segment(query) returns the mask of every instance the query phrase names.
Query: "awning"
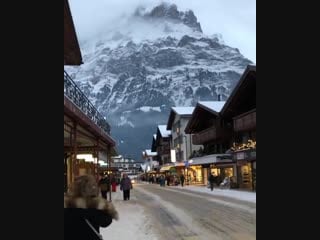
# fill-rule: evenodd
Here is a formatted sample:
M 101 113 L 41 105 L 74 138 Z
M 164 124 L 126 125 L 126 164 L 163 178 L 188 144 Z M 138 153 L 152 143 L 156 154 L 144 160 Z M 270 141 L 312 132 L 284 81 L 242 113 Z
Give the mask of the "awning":
M 160 172 L 170 171 L 170 167 L 171 168 L 175 166 L 163 166 L 162 168 L 161 166 Z
M 196 165 L 213 164 L 226 163 L 230 162 L 231 164 L 233 162 L 232 158 L 230 155 L 226 154 L 211 154 L 213 155 L 208 155 L 196 158 L 195 158 L 189 160 L 189 166 Z M 230 156 L 230 159 L 221 159 L 221 157 L 227 157 L 225 156 Z
M 236 163 L 231 163 L 229 164 L 215 164 L 214 166 L 217 168 L 230 168 L 236 166 Z
M 177 167 L 185 167 L 185 163 L 183 162 L 177 162 L 173 164 Z

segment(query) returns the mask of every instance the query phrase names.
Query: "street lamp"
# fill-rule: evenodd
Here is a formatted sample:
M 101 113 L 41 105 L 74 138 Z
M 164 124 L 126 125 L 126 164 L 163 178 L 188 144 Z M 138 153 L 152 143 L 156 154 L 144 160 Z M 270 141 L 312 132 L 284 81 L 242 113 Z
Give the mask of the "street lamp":
M 185 135 L 183 135 L 184 140 L 184 144 L 185 148 L 184 146 L 185 151 L 184 156 L 184 175 L 186 175 L 187 180 L 188 178 L 188 164 L 187 160 L 188 162 L 187 157 L 187 136 Z
M 187 136 L 185 135 L 183 135 L 184 141 L 184 147 L 185 151 L 184 156 L 184 161 L 187 161 Z

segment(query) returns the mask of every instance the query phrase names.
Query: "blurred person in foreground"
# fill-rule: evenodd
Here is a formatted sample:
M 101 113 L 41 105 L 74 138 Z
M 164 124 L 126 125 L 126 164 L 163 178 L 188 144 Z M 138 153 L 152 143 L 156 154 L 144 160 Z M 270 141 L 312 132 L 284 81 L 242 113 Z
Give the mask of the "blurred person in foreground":
M 98 185 L 94 177 L 90 175 L 85 175 L 76 178 L 71 189 L 71 193 L 64 196 L 64 240 L 100 240 L 103 238 L 100 234 L 100 227 L 104 228 L 110 225 L 113 219 L 118 220 L 118 213 L 112 204 L 102 197 L 98 197 L 99 191 Z

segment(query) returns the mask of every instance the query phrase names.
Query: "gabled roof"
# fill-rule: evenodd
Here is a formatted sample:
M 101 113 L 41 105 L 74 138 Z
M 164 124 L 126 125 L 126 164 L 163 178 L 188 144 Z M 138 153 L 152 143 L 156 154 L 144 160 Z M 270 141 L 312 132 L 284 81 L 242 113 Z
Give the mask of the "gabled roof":
M 194 107 L 172 107 L 170 113 L 167 125 L 167 130 L 171 130 L 172 129 L 172 125 L 176 115 L 178 115 L 182 117 L 191 117 L 193 110 L 194 112 Z
M 160 132 L 162 138 L 165 138 L 170 136 L 171 132 L 171 131 L 166 129 L 167 127 L 167 125 L 158 125 L 158 128 Z
M 171 131 L 170 130 L 166 130 L 166 125 L 158 125 L 157 130 L 157 135 L 156 140 L 154 146 L 152 146 L 152 150 L 155 151 L 155 149 L 153 147 L 157 148 L 159 146 L 161 138 L 162 139 L 166 142 L 170 140 L 171 135 Z
M 256 66 L 248 65 L 244 72 L 239 81 L 233 90 L 230 96 L 222 109 L 220 113 L 222 117 L 231 118 L 242 113 L 250 110 L 256 108 Z
M 223 107 L 225 103 L 225 101 L 202 101 L 198 102 L 198 105 L 203 108 L 207 110 L 213 112 L 211 113 L 218 114 L 220 112 Z
M 202 101 L 198 102 L 194 110 L 190 119 L 189 120 L 185 129 L 185 133 L 190 134 L 194 128 L 196 128 L 200 124 L 202 116 L 206 115 L 206 118 L 210 117 L 215 118 L 219 116 L 219 113 L 225 103 L 224 101 Z
M 172 110 L 177 114 L 182 116 L 185 115 L 191 115 L 194 109 L 194 107 L 172 107 Z
M 146 155 L 149 156 L 157 156 L 157 152 L 153 152 L 149 149 L 146 149 L 145 152 Z
M 64 0 L 64 65 L 79 65 L 83 63 L 80 49 L 75 29 L 69 5 L 68 0 Z

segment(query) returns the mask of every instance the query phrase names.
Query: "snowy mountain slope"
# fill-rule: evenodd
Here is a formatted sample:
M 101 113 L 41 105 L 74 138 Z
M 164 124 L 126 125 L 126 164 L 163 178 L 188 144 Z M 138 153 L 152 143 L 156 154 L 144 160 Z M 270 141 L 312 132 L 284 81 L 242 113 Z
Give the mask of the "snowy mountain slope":
M 202 32 L 200 24 L 191 10 L 184 12 L 179 11 L 176 5 L 162 4 L 151 9 L 139 7 L 128 17 L 118 21 L 98 38 L 81 44 L 84 64 L 78 68 L 66 67 L 68 72 L 102 114 L 106 116 L 112 127 L 112 135 L 119 140 L 119 149 L 124 154 L 129 154 L 139 159 L 141 150 L 151 147 L 152 135 L 158 124 L 166 124 L 171 106 L 194 106 L 199 101 L 208 101 L 217 100 L 217 96 L 221 94 L 221 100 L 226 100 L 245 68 L 251 61 L 247 59 L 236 49 L 224 44 L 221 35 L 207 36 Z

